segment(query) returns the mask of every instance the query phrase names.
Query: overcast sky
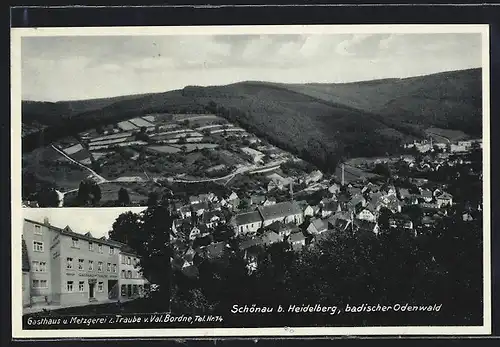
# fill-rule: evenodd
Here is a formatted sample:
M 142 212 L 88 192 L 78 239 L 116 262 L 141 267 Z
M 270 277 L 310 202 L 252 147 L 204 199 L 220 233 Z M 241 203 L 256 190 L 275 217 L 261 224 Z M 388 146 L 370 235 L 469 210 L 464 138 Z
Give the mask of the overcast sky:
M 312 82 L 325 83 L 338 83 L 392 77 L 406 77 L 481 66 L 481 34 L 313 34 L 305 35 L 287 34 L 275 35 L 152 36 L 72 36 L 22 37 L 22 97 L 26 100 L 53 101 L 105 97 L 180 89 L 188 85 L 220 85 L 247 80 L 253 80 L 296 83 Z
M 97 238 L 104 236 L 108 237 L 108 231 L 112 229 L 112 225 L 118 216 L 123 213 L 129 211 L 137 213 L 146 209 L 146 207 L 130 207 L 126 208 L 80 208 L 76 209 L 70 208 L 23 208 L 23 217 L 34 221 L 43 222 L 45 217 L 47 217 L 51 225 L 61 228 L 68 226 L 75 232 L 82 234 L 90 231 L 92 235 Z

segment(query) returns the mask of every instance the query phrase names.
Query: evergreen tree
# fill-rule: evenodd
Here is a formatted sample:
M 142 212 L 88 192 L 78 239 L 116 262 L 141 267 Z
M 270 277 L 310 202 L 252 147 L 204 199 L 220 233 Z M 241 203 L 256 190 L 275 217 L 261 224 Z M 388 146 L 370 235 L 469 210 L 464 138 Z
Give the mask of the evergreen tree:
M 127 206 L 131 203 L 128 191 L 124 188 L 122 186 L 118 192 L 118 204 L 121 206 Z

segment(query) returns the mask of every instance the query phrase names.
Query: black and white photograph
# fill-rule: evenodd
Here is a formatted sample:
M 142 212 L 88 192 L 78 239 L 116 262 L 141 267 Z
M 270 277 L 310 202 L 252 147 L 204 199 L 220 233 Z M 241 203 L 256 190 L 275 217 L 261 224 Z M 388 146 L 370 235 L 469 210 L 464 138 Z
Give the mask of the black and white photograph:
M 489 33 L 486 25 L 401 25 L 309 26 L 197 27 L 137 27 L 12 29 L 13 167 L 13 239 L 13 331 L 20 337 L 47 337 L 102 336 L 110 337 L 159 336 L 269 336 L 419 334 L 487 334 L 491 332 L 489 161 Z

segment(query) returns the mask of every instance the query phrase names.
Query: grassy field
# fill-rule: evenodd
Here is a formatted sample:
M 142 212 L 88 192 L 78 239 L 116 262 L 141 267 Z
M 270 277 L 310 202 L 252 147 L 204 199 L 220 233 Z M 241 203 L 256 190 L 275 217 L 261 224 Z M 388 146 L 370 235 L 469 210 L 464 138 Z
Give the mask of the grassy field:
M 441 142 L 449 142 L 444 139 L 446 139 L 450 140 L 452 142 L 469 139 L 471 137 L 470 136 L 459 130 L 444 129 L 432 127 L 433 128 L 430 128 L 426 129 L 426 133 L 430 136 L 432 136 L 434 140 Z
M 217 148 L 219 146 L 218 144 L 204 143 L 190 144 L 189 143 L 182 145 L 176 145 L 176 147 L 180 147 L 185 146 L 187 152 L 192 152 L 192 151 L 204 149 L 204 148 L 211 149 Z
M 40 148 L 23 156 L 23 164 L 22 169 L 23 173 L 32 173 L 40 180 L 51 182 L 58 188 L 64 190 L 70 190 L 78 187 L 82 180 L 89 176 L 90 172 L 71 162 L 66 158 L 50 147 L 43 147 L 45 148 Z
M 85 160 L 83 159 L 89 158 L 89 154 L 87 150 L 85 149 L 81 149 L 81 150 L 70 155 L 69 156 L 75 160 L 78 161 Z
M 131 202 L 133 203 L 137 203 L 148 199 L 147 194 L 141 194 L 131 189 L 127 184 L 123 183 L 118 184 L 112 183 L 104 183 L 100 185 L 102 197 L 101 196 L 101 201 L 113 201 L 118 199 L 118 192 L 122 187 L 127 188 Z
M 344 172 L 344 178 L 345 182 L 348 182 L 355 181 L 362 178 L 366 178 L 377 177 L 378 175 L 367 172 L 353 166 L 347 165 L 345 165 Z M 342 173 L 341 166 L 339 165 L 334 174 L 339 180 L 341 179 L 342 175 Z
M 149 146 L 148 148 L 151 150 L 156 151 L 160 153 L 175 153 L 180 152 L 180 149 L 172 146 L 164 145 L 166 146 Z

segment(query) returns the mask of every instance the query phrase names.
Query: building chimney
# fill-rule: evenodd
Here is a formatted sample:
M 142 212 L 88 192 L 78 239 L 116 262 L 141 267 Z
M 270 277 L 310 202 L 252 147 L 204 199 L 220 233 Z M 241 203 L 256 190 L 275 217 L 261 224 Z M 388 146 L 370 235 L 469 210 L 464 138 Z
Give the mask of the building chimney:
M 44 217 L 43 224 L 47 226 L 50 226 L 49 218 L 48 217 Z
M 342 162 L 341 168 L 342 172 L 341 173 L 341 184 L 343 187 L 345 183 L 344 178 L 344 165 Z

